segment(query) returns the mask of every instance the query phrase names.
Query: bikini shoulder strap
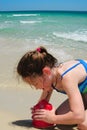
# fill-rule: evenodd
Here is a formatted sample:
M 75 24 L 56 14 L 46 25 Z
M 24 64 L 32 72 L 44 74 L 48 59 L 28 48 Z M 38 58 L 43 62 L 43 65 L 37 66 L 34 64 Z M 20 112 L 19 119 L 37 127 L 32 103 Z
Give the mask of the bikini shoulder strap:
M 76 67 L 80 64 L 82 64 L 80 62 L 76 64 L 71 67 L 64 72 L 61 76 L 62 77 L 67 73 Z

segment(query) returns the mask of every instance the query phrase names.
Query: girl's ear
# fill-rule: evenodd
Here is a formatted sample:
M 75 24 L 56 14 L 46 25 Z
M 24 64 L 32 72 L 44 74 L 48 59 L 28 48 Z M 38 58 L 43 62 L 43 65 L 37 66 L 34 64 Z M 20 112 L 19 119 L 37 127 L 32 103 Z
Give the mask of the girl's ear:
M 42 71 L 43 71 L 43 74 L 50 75 L 51 73 L 51 69 L 48 67 L 44 67 Z

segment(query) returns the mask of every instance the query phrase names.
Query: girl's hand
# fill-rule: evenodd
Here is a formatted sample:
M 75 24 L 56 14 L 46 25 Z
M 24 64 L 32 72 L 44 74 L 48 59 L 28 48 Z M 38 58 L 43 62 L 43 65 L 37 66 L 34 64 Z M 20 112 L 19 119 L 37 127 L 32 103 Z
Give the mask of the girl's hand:
M 31 117 L 33 120 L 33 114 L 34 116 L 35 110 L 33 106 L 31 109 L 30 107 L 32 117 Z
M 53 109 L 49 111 L 49 110 L 42 109 L 38 109 L 34 111 L 33 115 L 33 119 L 37 120 L 41 120 L 46 122 L 49 123 L 54 124 L 54 120 L 56 115 L 55 114 L 55 109 L 53 107 Z

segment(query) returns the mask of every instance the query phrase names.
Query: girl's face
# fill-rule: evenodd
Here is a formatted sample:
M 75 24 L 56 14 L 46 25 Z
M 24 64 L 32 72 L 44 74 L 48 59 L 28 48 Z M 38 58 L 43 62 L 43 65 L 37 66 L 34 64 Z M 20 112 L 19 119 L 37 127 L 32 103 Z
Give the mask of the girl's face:
M 30 78 L 32 77 L 28 77 L 24 78 L 24 81 L 32 86 L 33 86 L 37 89 L 43 89 L 43 78 L 40 76 L 35 76 L 37 77 L 32 78 L 34 77 Z
M 52 82 L 52 78 L 51 74 L 45 73 L 42 74 L 44 75 L 38 76 L 33 77 L 35 78 L 27 77 L 23 80 L 33 86 L 35 86 L 36 89 L 42 89 L 48 91 L 51 89 Z

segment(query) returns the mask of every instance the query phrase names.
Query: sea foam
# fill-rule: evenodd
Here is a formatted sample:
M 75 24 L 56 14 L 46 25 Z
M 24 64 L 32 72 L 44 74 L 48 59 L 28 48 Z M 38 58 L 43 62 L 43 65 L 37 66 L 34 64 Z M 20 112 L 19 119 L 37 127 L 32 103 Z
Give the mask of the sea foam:
M 13 14 L 14 17 L 19 17 L 26 16 L 24 17 L 29 16 L 36 16 L 40 14 Z
M 41 21 L 20 21 L 20 23 L 25 24 L 32 24 L 37 23 L 41 23 Z
M 61 33 L 57 32 L 59 33 L 56 32 L 53 32 L 53 35 L 57 37 L 71 40 L 78 41 L 87 42 L 87 32 L 85 30 L 85 33 L 83 32 L 84 33 L 72 32 L 63 33 L 65 32 Z

